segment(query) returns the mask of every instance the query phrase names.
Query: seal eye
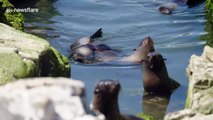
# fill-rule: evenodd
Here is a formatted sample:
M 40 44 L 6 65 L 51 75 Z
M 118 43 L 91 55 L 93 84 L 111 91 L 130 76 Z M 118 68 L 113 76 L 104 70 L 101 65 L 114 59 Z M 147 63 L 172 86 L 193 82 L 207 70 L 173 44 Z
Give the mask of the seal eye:
M 97 94 L 101 91 L 99 89 L 95 89 L 94 94 Z

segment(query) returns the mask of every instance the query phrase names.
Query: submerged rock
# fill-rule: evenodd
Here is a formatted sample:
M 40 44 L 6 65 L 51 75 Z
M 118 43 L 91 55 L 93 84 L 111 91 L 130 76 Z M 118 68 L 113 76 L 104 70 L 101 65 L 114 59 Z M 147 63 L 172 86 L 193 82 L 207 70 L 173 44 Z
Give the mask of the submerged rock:
M 68 59 L 59 53 L 53 47 L 52 48 L 48 42 L 42 39 L 32 35 L 24 33 L 8 26 L 0 23 L 0 67 L 0 85 L 1 85 L 19 78 L 31 77 L 42 76 L 64 76 L 69 77 L 70 75 L 70 67 Z
M 0 119 L 3 120 L 104 120 L 104 115 L 94 116 L 88 113 L 85 108 L 85 91 L 84 84 L 80 81 L 76 80 L 72 80 L 64 78 L 35 78 L 33 79 L 28 79 L 20 80 L 16 82 L 8 84 L 0 88 Z
M 213 116 L 213 99 L 212 101 L 213 95 L 213 48 L 207 46 L 204 48 L 203 55 L 199 56 L 192 55 L 191 60 L 190 58 L 190 63 L 186 71 L 187 71 L 187 75 L 189 76 L 189 85 L 187 99 L 186 106 L 186 110 L 181 111 L 170 114 L 165 117 L 165 120 L 181 120 L 183 119 L 200 120 L 201 118 L 207 120 L 212 120 Z
M 17 12 L 14 12 L 14 6 L 7 1 L 9 0 L 0 0 L 0 22 L 7 24 L 19 30 L 23 30 L 24 18 L 24 17 L 21 13 Z

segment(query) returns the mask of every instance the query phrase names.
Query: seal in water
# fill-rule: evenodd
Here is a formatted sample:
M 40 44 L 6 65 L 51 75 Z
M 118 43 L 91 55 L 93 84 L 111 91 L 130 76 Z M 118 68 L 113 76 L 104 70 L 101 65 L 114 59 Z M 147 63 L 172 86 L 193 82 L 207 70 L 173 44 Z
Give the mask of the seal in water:
M 152 38 L 149 35 L 147 38 L 146 36 L 132 54 L 127 56 L 119 57 L 119 51 L 115 49 L 112 49 L 111 47 L 100 41 L 97 41 L 89 43 L 85 45 L 83 45 L 75 49 L 71 52 L 70 58 L 81 63 L 85 63 L 102 62 L 109 62 L 113 61 L 115 62 L 136 63 L 140 63 L 144 58 L 144 57 L 148 55 L 148 53 L 152 52 L 154 51 L 154 47 Z
M 95 41 L 95 39 L 102 37 L 103 31 L 102 33 L 102 28 L 99 29 L 92 35 L 91 36 L 82 38 L 78 40 L 77 41 L 70 45 L 70 49 L 73 50 L 83 45 L 85 45 Z
M 151 37 L 149 35 L 147 38 L 146 36 L 135 50 L 134 53 L 128 56 L 126 56 L 120 59 L 120 61 L 123 61 L 135 63 L 140 63 L 150 52 L 154 52 L 155 51 L 153 41 Z
M 95 57 L 96 61 L 101 62 L 114 62 L 131 63 L 141 63 L 141 59 L 142 61 L 146 55 L 147 56 L 149 52 L 154 52 L 154 47 L 152 38 L 149 35 L 147 38 L 146 36 L 134 51 L 132 54 L 126 56 L 120 57 L 119 56 L 118 51 L 114 50 L 111 49 L 106 47 L 101 47 L 103 48 L 102 50 L 99 46 L 99 49 L 95 49 Z
M 159 7 L 159 11 L 163 14 L 172 14 L 172 13 L 178 6 L 182 5 L 186 5 L 190 8 L 195 6 L 203 2 L 204 1 L 206 0 L 173 0 L 170 2 L 168 2 L 164 4 Z
M 147 59 L 144 59 L 143 62 L 143 84 L 145 91 L 146 91 L 152 94 L 169 94 L 173 92 L 173 90 L 174 90 L 180 86 L 180 84 L 174 80 L 169 77 L 166 66 L 164 60 L 165 60 L 161 55 L 161 54 L 154 52 L 152 52 L 148 54 Z
M 130 115 L 124 115 L 120 114 L 119 108 L 118 101 L 119 92 L 121 87 L 118 81 L 110 80 L 102 80 L 98 82 L 95 87 L 94 92 L 93 100 L 90 107 L 91 107 L 92 110 L 97 113 L 101 113 L 105 115 L 106 120 L 141 120 L 143 119 Z
M 124 56 L 120 58 L 119 57 L 118 53 L 115 51 L 109 50 L 101 51 L 97 51 L 96 54 L 98 55 L 96 55 L 99 62 L 107 62 L 112 61 L 117 62 L 134 63 L 141 63 L 141 59 L 142 61 L 146 55 L 147 56 L 149 52 L 154 52 L 155 49 L 154 48 L 153 41 L 151 37 L 149 36 L 147 37 L 145 37 L 134 51 L 132 54 L 125 56 Z
M 99 41 L 95 41 L 95 39 L 101 37 L 103 33 L 102 30 L 102 28 L 99 28 L 94 34 L 89 37 L 85 37 L 80 39 L 75 42 L 70 46 L 71 52 L 69 58 L 72 58 L 72 60 L 82 63 L 90 64 L 95 62 L 102 61 L 107 61 L 112 60 L 113 57 L 117 55 L 118 50 L 114 49 L 113 49 L 109 46 L 104 43 L 105 42 Z M 102 58 L 99 56 L 103 56 Z M 105 56 L 102 55 L 105 54 Z

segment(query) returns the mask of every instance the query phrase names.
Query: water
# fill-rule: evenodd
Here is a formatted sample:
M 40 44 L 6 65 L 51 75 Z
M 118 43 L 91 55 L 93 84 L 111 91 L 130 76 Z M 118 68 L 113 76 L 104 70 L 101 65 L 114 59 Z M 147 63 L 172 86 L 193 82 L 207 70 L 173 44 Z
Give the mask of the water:
M 94 32 L 99 28 L 103 28 L 104 34 L 102 40 L 107 44 L 115 48 L 122 50 L 121 55 L 132 54 L 134 48 L 139 44 L 142 39 L 147 36 L 151 36 L 154 40 L 156 51 L 160 52 L 167 60 L 166 63 L 168 71 L 170 76 L 182 85 L 170 96 L 170 100 L 166 99 L 166 102 L 154 102 L 149 103 L 150 99 L 146 101 L 143 97 L 142 73 L 141 66 L 133 65 L 112 65 L 108 66 L 94 65 L 81 65 L 72 63 L 72 71 L 71 69 L 72 78 L 84 81 L 87 91 L 87 98 L 88 106 L 91 101 L 94 87 L 96 82 L 103 79 L 110 79 L 119 80 L 122 86 L 119 98 L 120 109 L 122 113 L 137 114 L 143 112 L 153 115 L 158 119 L 162 118 L 164 112 L 170 112 L 179 110 L 184 108 L 188 83 L 188 79 L 186 76 L 185 70 L 189 62 L 189 59 L 192 54 L 201 55 L 205 42 L 201 41 L 199 38 L 205 34 L 204 27 L 205 20 L 204 3 L 193 8 L 189 9 L 185 6 L 180 7 L 173 15 L 163 15 L 159 13 L 157 7 L 163 0 L 60 0 L 53 2 L 42 1 L 33 5 L 40 9 L 40 13 L 26 13 L 27 17 L 25 25 L 25 31 L 37 35 L 46 39 L 59 51 L 66 56 L 69 56 L 69 45 L 79 38 L 91 35 Z M 159 101 L 163 98 L 157 98 Z M 164 104 L 164 107 L 159 106 Z

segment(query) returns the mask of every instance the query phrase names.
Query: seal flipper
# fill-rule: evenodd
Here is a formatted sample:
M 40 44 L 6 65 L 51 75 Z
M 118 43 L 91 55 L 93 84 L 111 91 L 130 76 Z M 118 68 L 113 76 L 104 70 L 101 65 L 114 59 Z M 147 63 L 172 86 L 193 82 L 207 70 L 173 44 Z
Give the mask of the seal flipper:
M 173 79 L 171 77 L 170 80 L 170 91 L 171 93 L 175 91 L 180 85 L 180 83 L 179 83 Z
M 89 37 L 92 39 L 93 39 L 97 38 L 102 37 L 103 31 L 102 33 L 102 28 L 101 28 L 97 30 L 94 34 Z

